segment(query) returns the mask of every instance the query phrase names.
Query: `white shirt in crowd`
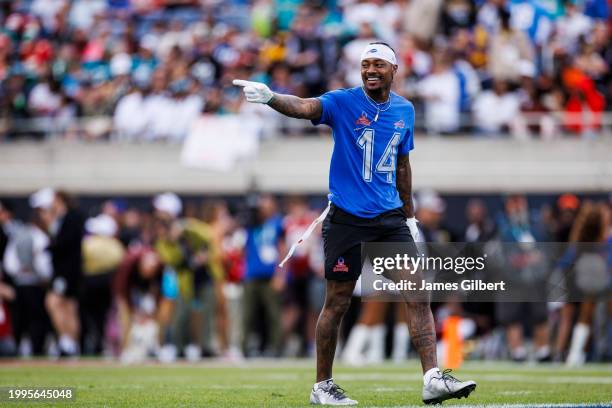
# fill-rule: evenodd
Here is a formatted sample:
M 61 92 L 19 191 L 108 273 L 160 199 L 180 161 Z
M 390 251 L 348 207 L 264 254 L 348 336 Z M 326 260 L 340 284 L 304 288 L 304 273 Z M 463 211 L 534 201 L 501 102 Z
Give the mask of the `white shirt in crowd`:
M 162 140 L 180 142 L 185 138 L 194 120 L 200 116 L 204 102 L 200 95 L 189 95 L 181 99 L 177 99 L 165 94 L 155 94 L 145 97 L 139 92 L 132 92 L 120 99 L 114 114 L 114 125 L 119 137 L 130 140 Z
M 58 111 L 62 103 L 62 99 L 60 95 L 52 91 L 46 81 L 35 85 L 29 96 L 28 104 L 30 108 L 36 110 L 39 114 L 48 115 L 52 115 Z
M 179 142 L 183 141 L 191 127 L 192 123 L 199 117 L 203 107 L 203 99 L 198 95 L 190 95 L 182 99 L 173 99 L 173 126 L 169 136 L 171 141 Z
M 175 124 L 173 114 L 174 116 L 173 102 L 170 96 L 163 94 L 154 94 L 146 97 L 143 104 L 143 111 L 147 121 L 147 139 L 156 140 L 168 139 L 172 131 L 172 128 Z
M 510 126 L 512 122 L 520 113 L 520 105 L 519 96 L 515 93 L 507 93 L 499 95 L 492 91 L 488 90 L 481 93 L 475 100 L 473 107 L 475 122 L 478 128 L 483 131 L 492 133 L 499 132 L 504 125 Z
M 351 2 L 346 1 L 344 5 L 344 22 L 354 29 L 358 29 L 362 23 L 374 24 L 381 21 L 380 19 L 382 10 L 380 6 L 374 3 L 364 2 L 356 4 L 346 4 Z
M 570 53 L 574 53 L 578 51 L 578 40 L 580 36 L 587 36 L 591 31 L 593 24 L 592 20 L 587 16 L 578 12 L 573 13 L 559 18 L 556 23 L 556 30 L 560 43 L 565 50 Z
M 56 16 L 60 10 L 64 8 L 67 3 L 67 0 L 34 0 L 31 5 L 31 9 L 32 14 L 41 18 L 44 27 L 48 29 L 54 29 L 57 24 Z
M 33 225 L 22 225 L 19 232 L 11 235 L 4 254 L 3 263 L 4 269 L 8 275 L 12 276 L 17 284 L 22 285 L 38 284 L 42 281 L 50 279 L 53 270 L 51 258 L 51 255 L 47 249 L 50 242 L 48 236 L 37 227 Z M 24 264 L 24 259 L 27 259 L 29 264 Z
M 361 69 L 360 71 L 361 63 L 361 55 L 365 47 L 370 43 L 377 40 L 373 38 L 357 38 L 346 44 L 343 49 L 346 73 L 345 80 L 349 87 L 362 86 Z
M 104 13 L 107 7 L 107 0 L 73 0 L 72 6 L 70 10 L 69 19 L 71 24 L 76 27 L 85 30 L 89 30 L 93 25 L 95 21 L 95 17 Z
M 143 107 L 144 99 L 141 92 L 135 91 L 123 96 L 119 101 L 114 114 L 114 125 L 117 132 L 121 139 L 135 140 L 142 139 L 146 130 L 147 118 L 143 111 Z
M 425 99 L 425 123 L 426 127 L 429 132 L 452 132 L 457 131 L 460 125 L 460 85 L 456 74 L 450 70 L 438 73 L 433 73 L 418 83 L 417 93 Z

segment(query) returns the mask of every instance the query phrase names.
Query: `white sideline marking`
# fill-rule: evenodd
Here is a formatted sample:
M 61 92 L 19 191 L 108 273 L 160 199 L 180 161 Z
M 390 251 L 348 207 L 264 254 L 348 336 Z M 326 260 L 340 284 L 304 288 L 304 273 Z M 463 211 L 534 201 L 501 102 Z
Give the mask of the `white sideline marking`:
M 592 384 L 612 384 L 612 377 L 556 376 L 530 376 L 514 374 L 480 374 L 472 375 L 468 374 L 462 375 L 462 378 L 486 382 L 523 382 L 527 381 L 531 383 L 569 383 Z M 422 380 L 422 375 L 418 374 L 404 374 L 382 373 L 368 373 L 364 374 L 339 374 L 337 377 L 338 381 L 359 381 L 382 380 L 415 381 Z
M 212 386 L 205 387 L 203 388 L 216 389 L 229 389 L 234 390 L 237 388 L 236 385 L 210 385 Z M 241 389 L 262 389 L 266 387 L 259 385 L 243 384 L 242 384 L 238 387 Z M 197 387 L 200 388 L 202 387 Z
M 407 386 L 404 386 L 400 387 L 379 387 L 374 389 L 375 392 L 406 392 L 415 391 L 417 390 L 413 387 Z
M 519 390 L 515 391 L 502 391 L 497 393 L 501 395 L 512 396 L 523 395 L 527 395 L 532 393 L 532 391 L 522 390 Z
M 582 404 L 570 403 L 541 403 L 531 404 L 527 403 L 507 404 L 490 404 L 482 405 L 484 404 L 474 405 L 452 405 L 452 408 L 597 408 L 612 407 L 612 401 L 605 403 Z M 399 406 L 387 407 L 369 406 L 369 408 L 423 408 L 423 405 L 411 405 L 405 406 L 397 405 Z

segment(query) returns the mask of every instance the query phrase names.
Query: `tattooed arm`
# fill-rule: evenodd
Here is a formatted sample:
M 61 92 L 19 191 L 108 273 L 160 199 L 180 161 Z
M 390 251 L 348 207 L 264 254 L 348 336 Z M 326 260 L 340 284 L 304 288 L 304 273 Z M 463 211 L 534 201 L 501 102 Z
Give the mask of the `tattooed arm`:
M 300 119 L 316 120 L 320 118 L 322 113 L 322 109 L 321 102 L 316 98 L 301 98 L 297 96 L 274 93 L 272 99 L 267 104 L 275 110 L 287 116 Z
M 414 217 L 414 212 L 412 198 L 412 177 L 411 168 L 409 160 L 409 154 L 402 156 L 398 156 L 397 160 L 396 177 L 396 187 L 403 204 L 403 209 L 408 219 Z

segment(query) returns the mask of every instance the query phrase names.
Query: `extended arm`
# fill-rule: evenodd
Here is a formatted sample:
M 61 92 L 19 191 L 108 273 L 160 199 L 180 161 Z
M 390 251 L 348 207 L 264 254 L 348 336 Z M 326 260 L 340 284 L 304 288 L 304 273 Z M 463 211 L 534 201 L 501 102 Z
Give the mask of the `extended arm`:
M 397 162 L 396 185 L 400 198 L 403 203 L 403 208 L 408 219 L 414 217 L 414 210 L 412 200 L 412 177 L 411 168 L 409 160 L 409 154 L 402 156 L 398 156 Z
M 273 97 L 268 103 L 268 105 L 277 111 L 287 116 L 300 119 L 316 120 L 320 118 L 322 113 L 322 109 L 321 102 L 316 98 L 301 98 L 297 96 L 273 93 Z
M 243 91 L 248 102 L 267 104 L 277 111 L 287 116 L 300 119 L 318 120 L 322 114 L 322 109 L 321 102 L 315 98 L 301 98 L 296 96 L 273 93 L 265 84 L 257 82 L 241 80 L 234 80 L 232 84 L 243 87 Z

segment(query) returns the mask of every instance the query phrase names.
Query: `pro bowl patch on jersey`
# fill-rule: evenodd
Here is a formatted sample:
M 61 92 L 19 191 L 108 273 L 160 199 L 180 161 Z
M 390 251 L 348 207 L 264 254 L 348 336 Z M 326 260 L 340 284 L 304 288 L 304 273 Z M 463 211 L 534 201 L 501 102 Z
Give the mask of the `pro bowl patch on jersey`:
M 345 261 L 343 257 L 339 257 L 341 258 L 338 258 L 337 262 L 333 269 L 333 272 L 348 272 L 349 268 L 348 267 L 345 263 Z
M 394 123 L 394 128 L 398 129 L 402 129 L 405 128 L 405 123 L 401 118 L 400 120 Z
M 367 118 L 367 114 L 364 112 L 362 112 L 360 117 L 357 119 L 355 123 L 359 125 L 369 126 L 371 123 L 371 121 Z

